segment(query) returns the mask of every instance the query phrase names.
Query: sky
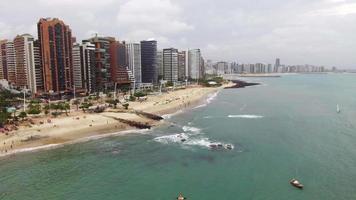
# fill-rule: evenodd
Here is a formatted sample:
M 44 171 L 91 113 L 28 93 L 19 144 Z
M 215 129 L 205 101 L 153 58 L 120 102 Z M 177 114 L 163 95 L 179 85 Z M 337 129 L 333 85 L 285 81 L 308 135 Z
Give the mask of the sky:
M 282 64 L 308 64 L 321 65 L 329 67 L 350 68 L 356 69 L 356 0 L 351 0 L 0 0 L 0 39 L 12 39 L 18 34 L 29 33 L 37 37 L 36 24 L 41 17 L 58 17 L 71 27 L 74 36 L 79 40 L 91 37 L 96 33 L 102 36 L 113 36 L 120 40 L 130 41 L 134 42 L 153 38 L 157 40 L 160 48 L 174 47 L 179 49 L 200 48 L 205 59 L 210 59 L 216 61 L 237 61 L 243 63 L 274 63 L 276 58 L 280 58 Z

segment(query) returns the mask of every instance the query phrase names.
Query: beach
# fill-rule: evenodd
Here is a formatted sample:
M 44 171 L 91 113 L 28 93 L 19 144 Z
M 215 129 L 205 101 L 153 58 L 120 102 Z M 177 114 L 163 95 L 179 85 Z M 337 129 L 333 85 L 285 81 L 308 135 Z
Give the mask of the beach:
M 121 109 L 108 109 L 102 113 L 87 113 L 80 111 L 73 111 L 65 115 L 54 118 L 48 117 L 31 118 L 34 124 L 30 125 L 21 125 L 18 130 L 10 132 L 8 135 L 0 134 L 0 156 L 6 156 L 21 152 L 33 151 L 51 148 L 85 141 L 114 134 L 118 135 L 123 134 L 127 134 L 129 130 L 137 129 L 131 125 L 124 123 L 118 119 L 128 120 L 152 127 L 157 126 L 165 122 L 151 119 L 149 117 L 137 114 L 136 111 L 148 113 L 160 116 L 174 113 L 178 111 L 190 108 L 198 104 L 212 94 L 224 87 L 214 88 L 196 86 L 183 89 L 181 89 L 165 93 L 147 96 L 147 100 L 140 102 L 129 102 L 129 111 L 124 111 Z

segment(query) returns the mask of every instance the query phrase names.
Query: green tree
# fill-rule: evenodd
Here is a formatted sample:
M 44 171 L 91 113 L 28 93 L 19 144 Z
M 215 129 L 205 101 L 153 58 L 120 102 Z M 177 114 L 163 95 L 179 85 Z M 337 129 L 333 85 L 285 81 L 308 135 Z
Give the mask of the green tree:
M 27 114 L 28 112 L 28 114 L 37 115 L 41 113 L 41 105 L 39 103 L 35 102 L 31 102 L 28 106 Z
M 23 111 L 19 114 L 18 118 L 19 117 L 23 119 L 27 117 L 27 113 Z

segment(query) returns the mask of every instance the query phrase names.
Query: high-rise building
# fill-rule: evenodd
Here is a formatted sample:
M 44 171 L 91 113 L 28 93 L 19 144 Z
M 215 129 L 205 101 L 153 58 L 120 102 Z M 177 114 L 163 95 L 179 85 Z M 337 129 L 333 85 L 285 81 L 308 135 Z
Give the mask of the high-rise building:
M 205 61 L 203 57 L 201 56 L 200 60 L 199 75 L 199 79 L 201 79 L 205 77 Z
M 126 48 L 128 59 L 128 63 L 129 69 L 132 73 L 134 77 L 134 81 L 137 87 L 138 86 L 142 83 L 141 60 L 141 48 L 139 43 L 128 43 L 127 45 L 126 43 Z
M 186 51 L 180 51 L 182 52 L 178 52 L 178 80 L 181 81 L 185 81 L 186 77 L 186 71 L 187 67 L 186 62 L 187 64 L 186 57 Z
M 128 67 L 128 57 L 126 49 L 126 43 L 124 40 L 122 43 L 118 42 L 118 52 L 117 50 L 118 63 L 120 71 L 119 78 L 119 82 L 121 82 L 124 84 L 130 84 L 132 81 L 133 83 L 134 78 L 133 74 L 131 72 Z
M 34 94 L 38 94 L 43 92 L 44 91 L 43 72 L 42 61 L 41 50 L 40 45 L 38 40 L 35 40 L 34 43 L 34 60 L 35 82 L 35 89 L 31 92 Z
M 279 72 L 280 70 L 279 69 L 281 65 L 280 63 L 280 59 L 278 58 L 277 57 L 274 68 L 274 72 Z
M 44 92 L 52 92 L 52 91 L 56 94 L 61 94 L 72 91 L 73 87 L 73 83 L 72 52 L 72 37 L 71 28 L 62 21 L 56 18 L 45 18 L 47 19 L 41 18 L 37 25 L 38 27 L 38 37 L 40 45 L 41 51 L 43 71 Z
M 0 43 L 0 62 L 1 60 L 0 65 L 0 79 L 6 79 L 6 80 L 8 79 L 7 68 L 6 50 L 6 44 L 7 40 L 1 40 Z
M 141 41 L 141 63 L 142 83 L 148 83 L 157 84 L 158 80 L 158 74 L 156 70 L 157 66 L 157 41 L 153 40 L 148 40 L 144 41 Z
M 37 94 L 36 77 L 35 68 L 34 45 L 34 37 L 28 34 L 22 34 L 24 35 L 19 35 L 15 37 L 14 41 L 14 45 L 16 58 L 16 86 L 29 89 L 33 94 Z
M 194 50 L 189 50 L 188 57 L 188 77 L 191 79 L 198 79 L 202 78 L 199 76 L 201 75 L 200 71 L 201 67 L 201 54 L 200 49 L 192 49 Z
M 113 81 L 112 80 L 111 72 L 112 72 L 111 66 L 110 49 L 111 38 L 105 37 L 100 37 L 96 36 L 90 39 L 87 41 L 95 45 L 95 64 L 96 70 L 95 79 L 95 83 L 97 91 L 103 91 L 103 90 L 108 88 L 108 87 L 112 86 Z
M 5 52 L 7 73 L 7 80 L 12 84 L 16 84 L 16 58 L 14 44 L 12 41 L 6 41 L 5 46 Z
M 73 69 L 73 78 L 74 86 L 77 91 L 84 88 L 84 86 L 83 82 L 84 78 L 82 75 L 83 70 L 82 68 L 81 57 L 80 44 L 74 42 L 72 51 Z
M 85 92 L 89 93 L 97 91 L 96 89 L 95 74 L 96 76 L 95 59 L 95 45 L 85 40 L 84 40 L 82 44 L 77 44 L 77 43 L 73 45 L 73 78 L 75 87 L 77 92 Z
M 82 77 L 84 77 L 82 81 L 82 84 L 87 93 L 91 93 L 97 91 L 96 84 L 96 67 L 95 62 L 96 64 L 95 55 L 95 49 L 96 51 L 95 45 L 87 41 L 83 41 L 80 47 L 81 66 L 82 72 Z
M 173 83 L 178 81 L 178 50 L 173 48 L 168 48 L 170 49 L 163 49 L 163 70 L 164 80 L 171 82 L 173 82 Z
M 159 81 L 163 79 L 164 76 L 163 71 L 163 51 L 157 51 L 157 68 L 156 70 L 158 74 L 158 79 Z
M 216 67 L 217 75 L 222 75 L 228 73 L 228 67 L 229 69 L 228 65 L 230 65 L 226 62 L 222 61 L 217 63 L 215 69 Z
M 127 85 L 131 82 L 129 77 L 127 64 L 126 61 L 126 57 L 124 60 L 120 61 L 120 56 L 125 57 L 119 53 L 124 54 L 126 53 L 125 44 L 115 40 L 115 38 L 111 38 L 110 43 L 110 51 L 109 49 L 110 55 L 110 59 L 111 71 L 112 81 L 120 85 Z

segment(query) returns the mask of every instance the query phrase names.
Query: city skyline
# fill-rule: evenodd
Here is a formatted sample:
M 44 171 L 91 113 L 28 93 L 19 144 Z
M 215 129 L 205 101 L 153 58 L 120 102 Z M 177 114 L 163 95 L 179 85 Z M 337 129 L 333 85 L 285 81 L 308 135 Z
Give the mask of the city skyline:
M 2 13 L 0 20 L 0 39 L 13 39 L 19 34 L 28 33 L 36 37 L 36 21 L 42 17 L 54 17 L 59 18 L 66 22 L 71 28 L 78 40 L 94 37 L 94 33 L 113 36 L 121 40 L 137 42 L 154 37 L 158 42 L 158 49 L 174 47 L 179 49 L 200 48 L 207 59 L 233 61 L 248 63 L 261 62 L 274 63 L 275 58 L 279 57 L 287 64 L 309 64 L 330 67 L 335 66 L 339 68 L 356 68 L 356 62 L 354 58 L 354 52 L 356 52 L 355 28 L 354 23 L 356 19 L 356 4 L 349 0 L 320 0 L 311 2 L 305 0 L 297 2 L 276 0 L 265 2 L 221 1 L 220 2 L 204 1 L 204 5 L 200 0 L 192 2 L 185 0 L 175 2 L 168 0 L 156 0 L 148 1 L 138 0 L 122 1 L 104 0 L 99 2 L 90 0 L 86 1 L 53 0 L 51 1 L 37 0 L 29 2 L 18 0 L 6 0 L 0 6 Z M 12 7 L 16 7 L 18 12 L 12 12 Z M 22 17 L 17 17 L 20 12 Z

